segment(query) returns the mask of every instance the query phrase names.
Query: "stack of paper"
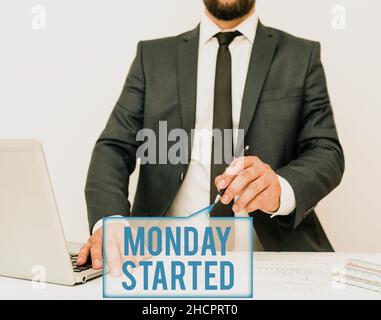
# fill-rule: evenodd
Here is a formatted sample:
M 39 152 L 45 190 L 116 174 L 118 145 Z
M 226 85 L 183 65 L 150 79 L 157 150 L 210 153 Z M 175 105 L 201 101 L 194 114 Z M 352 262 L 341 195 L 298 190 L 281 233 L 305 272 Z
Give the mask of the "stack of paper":
M 353 259 L 349 259 L 346 263 L 343 270 L 336 279 L 340 282 L 350 285 L 367 289 L 374 291 L 381 292 L 381 260 L 379 255 L 372 258 L 368 261 L 364 261 Z

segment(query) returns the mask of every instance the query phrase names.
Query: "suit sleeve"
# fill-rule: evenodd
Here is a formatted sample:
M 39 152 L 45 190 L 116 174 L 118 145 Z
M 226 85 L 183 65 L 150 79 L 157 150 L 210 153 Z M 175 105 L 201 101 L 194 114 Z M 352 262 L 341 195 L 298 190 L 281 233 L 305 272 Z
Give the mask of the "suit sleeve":
M 128 200 L 128 194 L 129 178 L 136 166 L 136 151 L 140 144 L 136 140 L 136 134 L 142 128 L 144 107 L 145 85 L 145 80 L 142 59 L 143 52 L 142 43 L 139 43 L 136 56 L 133 62 L 126 80 L 121 94 L 113 110 L 105 128 L 101 135 L 97 141 L 93 151 L 86 183 L 85 191 L 88 213 L 90 232 L 96 222 L 106 216 L 115 215 L 129 215 L 131 206 Z
M 278 170 L 277 174 L 286 179 L 290 184 L 294 191 L 296 200 L 296 208 L 292 215 L 285 217 L 277 217 L 278 221 L 282 224 L 297 228 L 303 220 L 311 213 L 321 199 L 330 193 L 341 181 L 344 171 L 344 156 L 342 148 L 339 141 L 327 87 L 325 75 L 320 56 L 320 43 L 313 43 L 311 51 L 310 60 L 305 82 L 304 95 L 304 103 L 302 113 L 302 120 L 298 136 L 297 147 L 297 157 L 286 166 Z

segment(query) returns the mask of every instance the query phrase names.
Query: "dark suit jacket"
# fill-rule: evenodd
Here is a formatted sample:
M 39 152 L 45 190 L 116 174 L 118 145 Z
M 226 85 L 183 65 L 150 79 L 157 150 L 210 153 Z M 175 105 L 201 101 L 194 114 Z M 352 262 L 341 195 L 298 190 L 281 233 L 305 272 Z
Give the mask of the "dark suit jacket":
M 296 209 L 290 216 L 270 219 L 269 215 L 258 211 L 253 214 L 255 229 L 265 249 L 273 251 L 332 251 L 331 246 L 313 210 L 318 202 L 340 183 L 344 170 L 344 157 L 337 133 L 320 56 L 320 43 L 297 38 L 278 30 L 266 27 L 259 23 L 251 58 L 242 106 L 240 128 L 245 130 L 245 145 L 250 147 L 245 155 L 256 155 L 290 183 L 296 195 Z M 86 188 L 86 195 L 90 228 L 102 217 L 115 214 L 143 216 L 160 216 L 165 215 L 178 191 L 187 170 L 188 165 L 141 165 L 137 191 L 132 210 L 128 198 L 129 177 L 136 165 L 136 151 L 140 144 L 136 139 L 137 132 L 143 128 L 153 129 L 158 137 L 159 120 L 167 120 L 169 129 L 184 128 L 189 134 L 195 123 L 199 27 L 189 32 L 173 37 L 139 43 L 136 57 L 132 65 L 120 97 L 101 136 L 95 146 L 89 170 Z M 237 146 L 238 153 L 243 150 L 244 146 Z

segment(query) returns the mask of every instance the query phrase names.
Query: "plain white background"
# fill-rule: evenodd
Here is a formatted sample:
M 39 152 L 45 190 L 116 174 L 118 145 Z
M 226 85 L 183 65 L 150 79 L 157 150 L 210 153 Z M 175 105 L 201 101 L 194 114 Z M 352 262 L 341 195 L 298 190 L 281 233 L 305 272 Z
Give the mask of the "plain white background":
M 119 95 L 139 40 L 174 35 L 196 27 L 202 11 L 202 0 L 129 0 L 98 1 L 92 0 L 41 1 L 27 0 L 21 1 L 1 0 L 0 8 L 0 138 L 38 138 L 43 142 L 66 236 L 69 240 L 85 241 L 88 235 L 87 217 L 83 190 L 92 149 Z M 381 104 L 380 100 L 381 48 L 379 39 L 381 3 L 376 0 L 309 0 L 257 0 L 258 15 L 264 24 L 285 30 L 295 35 L 320 41 L 322 45 L 322 54 L 339 132 L 346 156 L 347 166 L 344 180 L 340 187 L 319 204 L 318 210 L 320 219 L 336 250 L 343 251 L 381 251 L 381 175 L 380 171 L 381 153 Z M 36 30 L 32 27 L 33 7 L 41 4 L 46 10 L 46 30 Z M 335 15 L 332 11 L 336 4 L 346 8 L 346 29 L 337 30 L 331 25 Z

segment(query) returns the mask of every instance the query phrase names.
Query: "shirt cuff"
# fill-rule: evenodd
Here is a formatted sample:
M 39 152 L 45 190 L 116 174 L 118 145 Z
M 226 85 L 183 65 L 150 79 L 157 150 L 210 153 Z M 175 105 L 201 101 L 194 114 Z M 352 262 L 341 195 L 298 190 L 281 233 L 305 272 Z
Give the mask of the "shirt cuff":
M 273 213 L 268 213 L 271 214 L 271 218 L 273 218 L 277 216 L 286 216 L 293 212 L 295 210 L 296 206 L 296 201 L 294 191 L 288 181 L 282 177 L 278 175 L 279 182 L 281 187 L 280 206 L 277 212 Z
M 103 227 L 103 219 L 101 219 L 97 221 L 94 225 L 92 229 L 92 234 L 93 234 L 99 229 L 102 227 Z M 113 216 L 109 216 L 112 217 L 124 217 L 120 215 L 111 215 Z

